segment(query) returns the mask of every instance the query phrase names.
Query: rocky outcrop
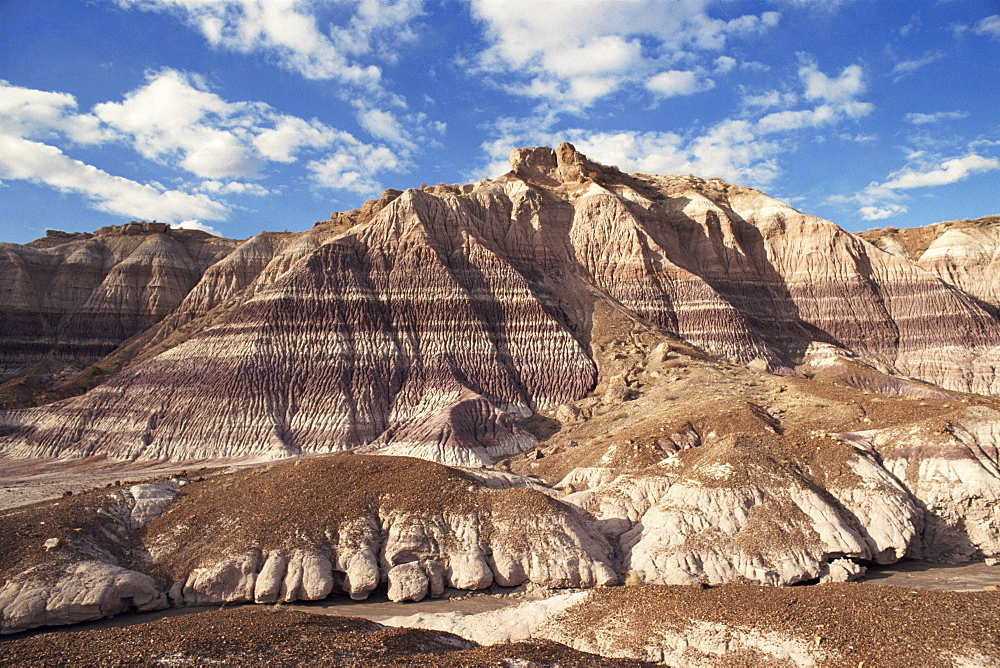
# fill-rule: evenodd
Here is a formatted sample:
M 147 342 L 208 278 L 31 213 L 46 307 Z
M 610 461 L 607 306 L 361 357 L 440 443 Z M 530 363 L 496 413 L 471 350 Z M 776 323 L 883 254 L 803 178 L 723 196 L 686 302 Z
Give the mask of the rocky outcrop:
M 862 238 L 887 251 L 914 262 L 947 283 L 970 295 L 996 316 L 1000 310 L 1000 291 L 994 279 L 1000 266 L 1000 216 L 988 216 L 980 219 L 951 221 L 918 228 L 906 229 L 887 228 L 870 230 L 861 234 Z
M 143 331 L 174 311 L 207 269 L 234 249 L 240 243 L 191 230 L 173 230 L 164 224 L 132 223 L 116 228 L 103 228 L 93 235 L 61 235 L 54 233 L 30 245 L 0 244 L 0 279 L 6 289 L 0 304 L 0 380 L 27 373 L 58 374 L 81 369 L 104 357 L 123 341 Z
M 891 377 L 909 376 L 950 389 L 1000 394 L 1000 323 L 963 291 L 942 284 L 932 273 L 863 242 L 827 221 L 807 216 L 754 190 L 694 177 L 630 176 L 590 161 L 567 145 L 518 150 L 511 156 L 512 172 L 494 181 L 388 193 L 342 225 L 337 220 L 296 235 L 265 234 L 248 241 L 212 266 L 170 315 L 123 350 L 132 365 L 90 393 L 45 407 L 0 415 L 0 448 L 14 456 L 106 455 L 121 459 L 282 456 L 350 450 L 417 456 L 455 465 L 483 465 L 532 448 L 535 438 L 517 424 L 535 412 L 582 398 L 598 382 L 593 356 L 595 308 L 611 308 L 726 358 L 787 375 L 819 344 Z M 633 392 L 625 386 L 605 388 L 624 402 Z
M 997 610 L 1000 601 L 989 593 L 920 592 L 899 588 L 835 584 L 815 587 L 779 589 L 732 584 L 713 588 L 670 586 L 627 587 L 564 595 L 476 615 L 434 614 L 392 617 L 382 622 L 394 626 L 446 631 L 483 644 L 512 642 L 522 638 L 544 638 L 607 657 L 648 661 L 659 665 L 680 666 L 752 665 L 785 666 L 930 665 L 953 666 L 993 666 L 1000 660 L 1000 652 L 992 641 L 994 620 L 984 625 L 971 620 L 988 619 L 987 610 Z M 912 640 L 933 638 L 933 642 Z
M 3 541 L 4 559 L 0 560 L 0 633 L 10 633 L 40 626 L 72 624 L 126 612 L 158 610 L 168 606 L 167 598 L 149 575 L 130 568 L 130 536 L 141 529 L 174 499 L 177 482 L 141 484 L 111 494 L 92 492 L 84 497 L 37 504 L 5 512 L 0 517 L 0 526 L 6 535 Z M 60 533 L 42 542 L 37 531 Z
M 0 515 L 10 527 L 35 522 L 63 532 L 55 550 L 42 550 L 43 544 L 9 546 L 24 555 L 0 569 L 0 631 L 7 633 L 37 626 L 72 623 L 134 609 L 149 610 L 174 605 L 200 606 L 234 602 L 272 603 L 323 599 L 336 592 L 362 600 L 384 582 L 391 600 L 402 601 L 442 596 L 446 588 L 477 590 L 492 586 L 515 587 L 526 583 L 553 588 L 589 588 L 617 583 L 610 547 L 572 508 L 529 488 L 491 489 L 472 475 L 410 458 L 350 456 L 308 459 L 218 476 L 178 487 L 176 482 L 137 485 L 124 492 L 37 504 Z
M 926 560 L 948 563 L 963 563 L 971 560 L 1000 558 L 1000 410 L 977 406 L 954 411 L 946 416 L 923 420 L 901 427 L 840 434 L 836 437 L 868 450 L 879 458 L 884 466 L 918 501 L 923 512 L 925 525 L 917 548 L 911 551 L 912 556 Z

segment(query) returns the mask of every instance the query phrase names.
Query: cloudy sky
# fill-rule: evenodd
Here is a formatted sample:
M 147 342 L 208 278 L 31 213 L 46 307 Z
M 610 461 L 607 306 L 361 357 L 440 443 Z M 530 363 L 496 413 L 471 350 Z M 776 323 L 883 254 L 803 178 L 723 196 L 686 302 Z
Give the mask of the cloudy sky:
M 466 182 L 502 174 L 511 148 L 570 141 L 591 157 L 630 172 L 691 173 L 755 187 L 854 231 L 887 225 L 902 227 L 1000 213 L 1000 0 L 0 0 L 0 241 L 28 242 L 49 228 L 84 231 L 137 218 L 211 229 L 224 236 L 242 238 L 267 230 L 299 230 L 377 195 L 383 188 Z

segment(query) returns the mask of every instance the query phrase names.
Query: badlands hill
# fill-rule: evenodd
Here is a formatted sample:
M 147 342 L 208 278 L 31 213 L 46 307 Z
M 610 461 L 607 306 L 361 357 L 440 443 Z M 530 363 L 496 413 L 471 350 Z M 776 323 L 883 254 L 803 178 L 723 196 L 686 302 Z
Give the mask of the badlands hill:
M 300 233 L 266 233 L 239 243 L 145 224 L 5 246 L 4 285 L 20 286 L 0 307 L 21 325 L 9 330 L 0 422 L 0 471 L 89 472 L 110 465 L 120 478 L 141 482 L 0 510 L 0 629 L 7 632 L 141 609 L 235 602 L 288 602 L 384 592 L 397 602 L 491 587 L 590 588 L 621 582 L 691 586 L 745 581 L 777 585 L 853 580 L 867 567 L 908 558 L 951 563 L 1000 559 L 1000 307 L 992 280 L 1000 228 L 992 219 L 857 236 L 745 187 L 688 176 L 628 175 L 593 162 L 567 145 L 514 151 L 508 175 L 474 184 L 396 191 Z M 614 649 L 614 656 L 660 661 L 681 651 L 672 635 L 653 651 Z M 79 290 L 54 279 L 76 266 L 89 268 Z M 70 262 L 99 245 L 107 260 Z M 168 462 L 180 476 L 149 481 Z M 106 316 L 131 325 L 102 333 Z M 45 284 L 31 279 L 37 266 L 49 267 Z M 603 651 L 597 641 L 576 648 Z
M 337 235 L 320 228 L 295 235 L 253 237 L 198 273 L 192 267 L 187 292 L 177 282 L 167 298 L 154 299 L 164 281 L 150 269 L 112 301 L 103 297 L 122 281 L 105 279 L 80 308 L 91 320 L 115 303 L 157 331 L 133 343 L 127 367 L 88 393 L 40 408 L 8 411 L 0 419 L 0 449 L 14 456 L 106 455 L 121 459 L 283 456 L 358 449 L 419 456 L 448 464 L 485 465 L 530 448 L 534 439 L 516 422 L 548 407 L 581 399 L 599 382 L 593 339 L 601 317 L 637 322 L 687 341 L 711 354 L 779 374 L 790 374 L 811 355 L 846 356 L 885 374 L 915 378 L 953 391 L 1000 394 L 1000 322 L 973 297 L 913 263 L 872 246 L 826 221 L 799 213 L 757 191 L 693 177 L 630 176 L 590 162 L 567 144 L 555 152 L 546 148 L 515 151 L 508 176 L 475 184 L 388 193 L 372 218 Z M 41 299 L 18 295 L 7 308 L 44 323 L 49 313 L 24 313 Z M 138 248 L 176 246 L 166 233 L 154 231 Z M 71 327 L 54 347 L 85 348 Z M 8 363 L 11 374 L 20 372 L 37 359 L 25 353 Z M 94 243 L 90 238 L 44 249 L 58 260 L 60 247 Z M 145 263 L 153 269 L 167 264 L 156 254 Z M 134 326 L 119 331 L 117 340 L 139 333 Z M 66 248 L 64 267 L 80 250 Z M 25 274 L 12 284 L 34 287 Z M 62 321 L 85 317 L 77 310 Z

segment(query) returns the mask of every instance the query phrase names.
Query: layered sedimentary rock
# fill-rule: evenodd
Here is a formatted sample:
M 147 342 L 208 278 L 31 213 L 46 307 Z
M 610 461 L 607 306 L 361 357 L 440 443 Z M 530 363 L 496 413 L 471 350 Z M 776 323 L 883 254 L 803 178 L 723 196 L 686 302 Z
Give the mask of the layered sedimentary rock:
M 679 342 L 659 342 L 647 326 L 635 323 L 614 333 L 617 343 L 602 346 L 596 360 L 603 380 L 591 396 L 543 413 L 562 422 L 538 451 L 510 461 L 513 471 L 536 476 L 561 492 L 561 499 L 585 510 L 616 549 L 622 579 L 651 583 L 684 584 L 750 580 L 773 585 L 857 579 L 867 566 L 911 558 L 953 563 L 1000 557 L 995 539 L 1000 518 L 998 460 L 994 433 L 1000 426 L 997 400 L 955 393 L 885 375 L 850 358 L 838 359 L 815 353 L 799 371 L 814 378 L 778 376 L 708 359 Z M 595 321 L 599 330 L 610 326 L 600 316 Z
M 610 546 L 569 507 L 536 490 L 521 488 L 494 489 L 471 475 L 411 458 L 337 456 L 302 460 L 188 483 L 184 480 L 134 486 L 126 490 L 38 504 L 0 514 L 0 524 L 7 533 L 0 568 L 0 632 L 8 633 L 41 625 L 67 624 L 135 609 L 148 610 L 174 605 L 211 605 L 230 602 L 273 603 L 323 599 L 335 591 L 361 600 L 382 584 L 396 602 L 442 596 L 446 587 L 471 590 L 531 583 L 545 587 L 594 587 L 617 582 Z M 32 529 L 37 525 L 54 534 L 45 540 Z
M 107 355 L 123 341 L 144 331 L 174 311 L 207 270 L 234 249 L 240 242 L 215 237 L 202 232 L 170 229 L 165 223 L 131 223 L 123 226 L 98 230 L 95 234 L 71 234 L 52 232 L 47 237 L 27 245 L 0 244 L 0 282 L 5 287 L 0 303 L 0 380 L 26 373 L 58 374 L 82 368 Z
M 920 228 L 906 229 L 887 228 L 870 230 L 859 235 L 883 249 L 915 262 L 949 284 L 972 296 L 996 315 L 1000 309 L 1000 289 L 995 278 L 1000 270 L 1000 216 L 989 216 L 979 219 L 944 222 Z
M 389 192 L 348 221 L 296 235 L 265 234 L 250 240 L 211 267 L 169 316 L 117 354 L 131 357 L 129 367 L 87 394 L 45 407 L 0 415 L 0 447 L 13 456 L 106 454 L 121 459 L 282 456 L 355 449 L 412 455 L 458 465 L 485 465 L 530 448 L 535 439 L 516 422 L 547 407 L 580 399 L 596 385 L 594 309 L 611 308 L 721 356 L 787 375 L 820 345 L 887 374 L 909 376 L 953 389 L 992 394 L 1000 393 L 1000 323 L 966 293 L 943 284 L 929 271 L 875 248 L 832 224 L 796 211 L 754 190 L 694 177 L 633 176 L 593 163 L 565 143 L 555 151 L 545 148 L 515 150 L 507 176 L 470 185 Z

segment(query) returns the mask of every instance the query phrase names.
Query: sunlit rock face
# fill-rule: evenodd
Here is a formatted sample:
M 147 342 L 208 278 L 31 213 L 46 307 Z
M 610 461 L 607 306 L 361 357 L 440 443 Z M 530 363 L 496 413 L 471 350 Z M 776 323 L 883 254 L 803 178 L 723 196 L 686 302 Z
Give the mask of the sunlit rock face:
M 43 407 L 2 414 L 0 449 L 14 456 L 106 454 L 121 459 L 282 456 L 350 450 L 412 455 L 455 465 L 476 466 L 531 448 L 535 438 L 518 423 L 540 409 L 580 399 L 595 386 L 593 311 L 598 303 L 690 342 L 715 355 L 787 375 L 819 344 L 888 374 L 913 377 L 955 390 L 1000 394 L 1000 324 L 971 297 L 904 258 L 882 251 L 828 222 L 808 216 L 755 190 L 688 176 L 628 175 L 588 160 L 567 143 L 556 148 L 521 149 L 511 154 L 511 173 L 490 182 L 388 192 L 349 227 L 286 235 L 264 234 L 227 251 L 171 303 L 179 304 L 129 348 L 130 366 L 87 394 Z
M 67 367 L 78 369 L 96 362 L 133 335 L 144 331 L 177 309 L 190 290 L 198 283 L 207 269 L 231 252 L 240 242 L 215 237 L 200 231 L 170 229 L 166 224 L 132 223 L 122 226 L 101 229 L 94 234 L 49 233 L 47 237 L 27 245 L 0 243 L 0 380 L 25 373 L 58 373 Z
M 1000 286 L 995 279 L 1000 268 L 1000 216 L 988 216 L 979 219 L 951 221 L 917 228 L 899 230 L 894 228 L 875 229 L 862 233 L 862 237 L 880 247 L 912 261 L 936 275 L 943 281 L 967 293 L 995 315 L 1000 311 Z

